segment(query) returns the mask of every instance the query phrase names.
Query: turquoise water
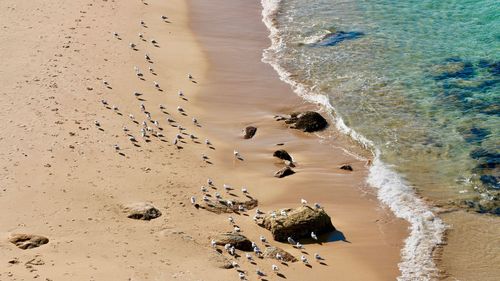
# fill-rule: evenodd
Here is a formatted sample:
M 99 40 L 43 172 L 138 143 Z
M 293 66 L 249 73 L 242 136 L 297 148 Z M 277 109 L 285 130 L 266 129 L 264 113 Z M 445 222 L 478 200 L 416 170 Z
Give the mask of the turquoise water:
M 380 153 L 380 159 L 392 168 L 421 194 L 441 204 L 454 204 L 482 212 L 500 214 L 500 174 L 498 165 L 500 161 L 500 2 L 492 0 L 466 1 L 390 1 L 348 0 L 344 1 L 324 0 L 282 0 L 274 16 L 279 42 L 268 54 L 283 68 L 294 81 L 303 85 L 304 95 L 311 94 L 325 96 L 346 125 L 370 140 Z

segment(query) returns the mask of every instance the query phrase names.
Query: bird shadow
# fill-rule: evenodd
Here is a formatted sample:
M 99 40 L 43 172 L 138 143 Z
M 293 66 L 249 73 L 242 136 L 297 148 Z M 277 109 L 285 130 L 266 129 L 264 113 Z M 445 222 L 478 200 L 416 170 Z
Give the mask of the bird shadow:
M 163 92 L 163 89 L 159 88 L 158 89 L 159 92 Z
M 239 156 L 235 158 L 240 161 L 244 161 L 243 157 Z
M 288 267 L 289 266 L 288 263 L 284 262 L 281 262 L 281 264 Z
M 205 162 L 208 164 L 212 165 L 214 164 L 210 161 L 206 160 Z
M 98 130 L 103 131 L 105 130 L 102 128 L 98 128 Z
M 139 144 L 135 143 L 132 144 L 136 147 L 141 147 Z
M 194 80 L 191 80 L 192 83 L 197 84 L 198 82 Z
M 196 144 L 201 144 L 199 141 L 194 140 L 192 141 Z
M 211 146 L 209 146 L 209 149 L 215 150 L 215 147 Z
M 110 89 L 114 89 L 110 86 L 105 87 L 107 88 Z
M 133 123 L 138 124 L 139 124 L 139 122 L 135 120 L 134 119 Z
M 118 115 L 123 116 L 123 114 L 119 112 L 117 112 Z
M 188 99 L 184 97 L 180 98 L 185 101 L 188 101 Z
M 326 264 L 326 263 L 321 261 L 320 263 L 319 261 L 319 264 L 324 266 L 328 266 L 328 264 Z
M 152 75 L 157 76 L 157 73 L 155 72 L 151 72 Z
M 309 268 L 312 268 L 312 265 L 308 264 L 304 265 Z
M 179 113 L 184 116 L 188 116 L 187 113 L 183 112 Z
M 281 278 L 286 279 L 287 279 L 286 276 L 281 273 L 277 273 L 276 275 Z
M 159 48 L 160 48 L 160 45 L 158 44 L 153 44 L 154 47 Z
M 122 152 L 117 153 L 122 156 L 127 156 Z

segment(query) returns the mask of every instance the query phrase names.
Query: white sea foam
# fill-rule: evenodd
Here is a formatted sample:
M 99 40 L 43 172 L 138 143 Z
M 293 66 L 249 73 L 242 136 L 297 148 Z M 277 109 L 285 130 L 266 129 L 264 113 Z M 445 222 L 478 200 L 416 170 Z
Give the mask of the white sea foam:
M 346 125 L 329 101 L 328 97 L 317 92 L 313 89 L 292 79 L 290 73 L 280 65 L 276 54 L 284 47 L 282 34 L 276 23 L 276 17 L 280 10 L 281 0 L 260 0 L 263 7 L 262 15 L 264 23 L 270 31 L 271 46 L 264 50 L 262 60 L 272 66 L 280 76 L 281 80 L 291 85 L 292 89 L 300 96 L 306 100 L 321 105 L 330 116 L 339 131 L 349 136 L 374 153 L 374 160 L 369 172 L 368 183 L 378 189 L 378 199 L 390 208 L 397 217 L 407 220 L 410 224 L 410 235 L 405 241 L 404 247 L 401 251 L 401 260 L 399 267 L 401 274 L 398 280 L 431 280 L 437 277 L 438 271 L 432 257 L 433 249 L 441 243 L 444 231 L 446 227 L 442 220 L 435 215 L 423 200 L 418 197 L 413 189 L 389 166 L 381 160 L 379 151 L 372 142 Z

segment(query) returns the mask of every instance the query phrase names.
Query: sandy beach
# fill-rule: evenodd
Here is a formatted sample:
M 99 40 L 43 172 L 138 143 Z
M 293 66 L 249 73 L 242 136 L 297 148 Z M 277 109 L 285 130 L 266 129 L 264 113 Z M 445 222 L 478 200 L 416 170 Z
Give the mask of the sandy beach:
M 0 3 L 0 53 L 2 64 L 0 68 L 0 102 L 3 106 L 1 128 L 2 181 L 0 187 L 0 280 L 238 280 L 240 271 L 249 280 L 258 280 L 257 269 L 265 273 L 263 280 L 382 280 L 395 280 L 399 275 L 400 250 L 407 235 L 407 223 L 397 218 L 377 200 L 376 192 L 366 184 L 368 157 L 355 157 L 345 149 L 356 146 L 330 126 L 326 132 L 335 137 L 335 143 L 321 141 L 316 135 L 290 129 L 272 117 L 298 111 L 321 109 L 299 99 L 268 65 L 261 62 L 262 50 L 268 45 L 267 30 L 261 21 L 261 3 L 244 1 L 151 1 L 95 1 L 91 0 L 23 2 L 8 0 Z M 255 224 L 252 218 L 254 210 L 237 214 L 217 214 L 191 205 L 191 196 L 201 205 L 203 194 L 199 189 L 210 178 L 214 183 L 209 194 L 217 192 L 232 200 L 244 200 L 243 187 L 258 201 L 258 208 L 264 212 L 299 207 L 301 198 L 320 203 L 339 232 L 320 236 L 321 243 L 304 239 L 305 250 L 297 249 L 288 244 L 274 241 L 269 231 Z M 300 261 L 284 265 L 273 259 L 257 258 L 251 263 L 239 249 L 239 257 L 232 257 L 219 246 L 222 256 L 210 246 L 211 236 L 234 230 L 227 217 L 232 216 L 243 234 L 264 249 L 268 246 L 280 247 L 298 258 L 303 255 L 309 259 L 310 268 Z M 129 219 L 121 206 L 139 202 L 151 202 L 162 215 L 149 221 Z M 36 248 L 23 250 L 8 241 L 16 233 L 41 235 L 49 239 L 48 243 Z M 296 174 L 279 179 L 272 175 L 285 164 L 272 156 L 276 149 L 286 149 L 294 158 Z M 242 129 L 250 125 L 258 128 L 253 139 L 243 139 Z M 220 268 L 228 261 L 236 261 L 240 268 Z M 314 252 L 324 257 L 324 265 L 314 261 Z M 231 195 L 223 190 L 223 183 L 235 187 Z M 142 121 L 152 128 L 141 136 Z M 353 172 L 338 169 L 343 164 L 351 164 Z M 280 276 L 272 272 L 271 264 L 278 264 Z M 261 235 L 271 242 L 267 245 L 258 241 Z M 238 150 L 242 160 L 235 159 L 234 150 Z M 142 111 L 151 113 L 150 121 Z M 207 138 L 213 146 L 204 145 Z

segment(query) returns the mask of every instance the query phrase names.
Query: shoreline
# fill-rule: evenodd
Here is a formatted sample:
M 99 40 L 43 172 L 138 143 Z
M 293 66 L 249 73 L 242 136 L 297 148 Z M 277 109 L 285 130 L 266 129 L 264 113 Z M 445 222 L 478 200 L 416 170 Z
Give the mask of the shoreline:
M 3 115 L 2 129 L 11 133 L 2 139 L 3 183 L 0 203 L 9 215 L 1 217 L 0 263 L 5 266 L 0 272 L 1 280 L 35 279 L 58 280 L 234 280 L 238 275 L 236 270 L 220 268 L 230 256 L 216 254 L 210 246 L 210 237 L 221 231 L 232 231 L 226 216 L 195 209 L 189 202 L 191 195 L 201 201 L 200 187 L 211 177 L 219 191 L 225 182 L 238 189 L 244 185 L 259 201 L 259 208 L 267 212 L 279 208 L 299 206 L 301 197 L 311 202 L 320 202 L 349 243 L 341 241 L 316 244 L 305 241 L 309 260 L 316 251 L 325 258 L 326 266 L 313 263 L 310 269 L 299 263 L 279 267 L 288 280 L 305 280 L 313 274 L 317 280 L 329 280 L 333 274 L 337 280 L 389 280 L 399 276 L 398 264 L 403 240 L 407 235 L 407 223 L 397 218 L 378 201 L 373 189 L 366 185 L 367 168 L 364 161 L 346 154 L 340 146 L 347 145 L 340 136 L 335 146 L 320 142 L 316 136 L 288 129 L 273 120 L 273 115 L 318 108 L 299 99 L 268 65 L 261 62 L 261 51 L 267 44 L 267 31 L 260 18 L 260 4 L 241 1 L 217 5 L 199 0 L 162 2 L 158 0 L 133 3 L 95 3 L 89 0 L 76 0 L 70 3 L 20 4 L 13 0 L 3 3 L 7 30 L 1 37 L 6 43 L 1 47 L 5 64 L 2 103 L 11 106 Z M 121 206 L 134 202 L 150 202 L 162 212 L 160 217 L 150 221 L 136 221 L 126 217 Z M 283 165 L 271 156 L 281 142 L 297 163 L 297 174 L 281 179 L 274 178 L 273 173 Z M 34 249 L 20 250 L 6 240 L 10 235 L 18 232 L 48 236 L 49 243 Z M 140 126 L 129 119 L 127 114 L 133 114 L 140 123 L 145 118 L 139 107 L 142 102 L 163 128 L 143 139 L 139 135 Z M 256 280 L 256 267 L 267 273 L 269 280 L 282 280 L 271 273 L 272 259 L 258 259 L 255 266 L 240 257 L 237 261 L 249 280 Z M 271 240 L 269 232 L 255 225 L 250 216 L 233 214 L 244 235 L 257 242 L 261 234 Z M 251 140 L 242 140 L 241 131 L 247 124 L 258 127 L 257 135 Z M 180 150 L 171 144 L 181 125 L 186 128 Z M 158 48 L 137 38 L 138 31 L 159 42 Z M 298 258 L 302 253 L 288 245 L 272 241 Z M 355 167 L 353 172 L 340 171 L 338 165 L 348 163 Z M 138 66 L 145 74 L 142 80 L 135 75 L 133 65 Z M 234 161 L 233 149 L 239 150 L 245 161 Z M 208 136 L 216 149 L 210 149 L 201 143 Z M 136 146 L 126 138 L 132 133 L 138 139 Z M 130 50 L 128 42 L 136 42 L 139 51 Z M 151 56 L 153 63 L 144 62 L 144 51 Z M 191 124 L 192 117 L 198 118 L 201 128 Z M 175 111 L 176 106 L 183 106 L 186 116 Z M 102 98 L 110 102 L 110 109 L 99 103 Z M 176 119 L 175 126 L 167 124 L 166 117 Z M 221 13 L 221 6 L 227 18 L 209 16 Z M 162 91 L 155 89 L 152 81 L 159 81 Z M 176 95 L 179 89 L 185 93 L 185 101 Z M 202 153 L 209 157 L 210 164 L 201 160 Z M 168 23 L 159 20 L 162 14 L 168 15 Z M 143 101 L 131 94 L 140 90 Z M 241 30 L 246 30 L 244 39 L 237 37 Z M 144 19 L 147 27 L 140 27 L 139 19 Z M 187 73 L 193 74 L 195 83 L 187 78 Z M 155 73 L 147 73 L 147 66 L 152 66 Z M 194 134 L 199 141 L 189 139 L 188 134 Z M 167 105 L 165 111 L 158 108 L 160 103 Z M 113 37 L 112 31 L 117 31 L 121 39 Z M 123 133 L 122 126 L 127 126 L 130 133 Z M 23 27 L 15 31 L 14 22 Z M 111 87 L 103 87 L 104 78 Z

